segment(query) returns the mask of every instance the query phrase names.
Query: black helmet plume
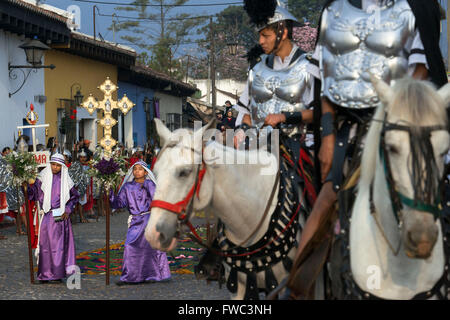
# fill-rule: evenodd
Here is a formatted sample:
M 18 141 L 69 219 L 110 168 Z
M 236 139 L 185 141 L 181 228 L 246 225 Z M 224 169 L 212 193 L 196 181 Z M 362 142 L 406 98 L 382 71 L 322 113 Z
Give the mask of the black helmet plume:
M 244 9 L 247 13 L 250 18 L 251 22 L 257 26 L 263 26 L 268 24 L 269 19 L 273 17 L 275 13 L 277 6 L 277 0 L 244 0 Z
M 251 70 L 260 60 L 260 56 L 265 53 L 264 52 L 262 48 L 258 43 L 257 45 L 256 45 L 248 51 L 248 53 L 243 57 L 246 57 L 249 64 Z

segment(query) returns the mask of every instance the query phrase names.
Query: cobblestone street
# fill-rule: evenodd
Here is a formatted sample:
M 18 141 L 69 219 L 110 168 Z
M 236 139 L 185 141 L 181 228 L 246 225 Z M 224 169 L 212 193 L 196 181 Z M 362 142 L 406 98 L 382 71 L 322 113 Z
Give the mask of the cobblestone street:
M 33 299 L 64 300 L 92 300 L 96 299 L 105 300 L 165 299 L 170 300 L 208 300 L 229 299 L 229 294 L 226 288 L 219 289 L 218 284 L 214 283 L 207 285 L 206 281 L 199 281 L 191 274 L 172 274 L 171 281 L 163 283 L 143 284 L 119 287 L 115 283 L 120 277 L 111 275 L 109 287 L 105 285 L 105 275 L 81 275 L 81 289 L 68 289 L 65 283 L 59 284 L 48 284 L 30 285 L 29 272 L 27 241 L 27 236 L 17 236 L 15 226 L 0 229 L 0 234 L 8 237 L 8 239 L 0 241 L 0 299 L 13 300 Z M 73 229 L 77 253 L 105 247 L 105 218 L 101 217 L 98 222 L 92 222 L 83 224 L 77 223 L 73 225 Z M 128 212 L 122 212 L 111 216 L 111 244 L 118 243 L 124 241 L 127 229 Z M 36 268 L 36 260 L 33 264 Z

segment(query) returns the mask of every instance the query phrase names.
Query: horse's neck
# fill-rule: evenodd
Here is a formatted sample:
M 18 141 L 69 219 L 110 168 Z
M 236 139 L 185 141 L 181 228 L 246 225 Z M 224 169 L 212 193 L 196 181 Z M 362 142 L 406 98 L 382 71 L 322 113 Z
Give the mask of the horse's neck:
M 379 297 L 389 299 L 410 299 L 417 293 L 429 290 L 436 282 L 443 270 L 443 257 L 442 236 L 441 231 L 431 257 L 427 260 L 413 259 L 407 257 L 402 246 L 396 256 L 387 243 L 388 240 L 395 251 L 401 242 L 401 235 L 392 208 L 383 169 L 378 160 L 373 190 L 373 199 L 381 228 L 377 224 L 370 210 L 370 188 L 360 188 L 353 208 L 350 232 L 351 269 L 355 280 L 361 289 Z M 379 279 L 374 278 L 379 275 Z
M 261 173 L 268 165 L 254 164 L 226 164 L 213 165 L 214 183 L 214 188 L 211 208 L 216 215 L 225 225 L 226 235 L 233 243 L 238 244 L 247 239 L 258 226 L 262 218 L 273 187 L 274 186 L 276 174 L 266 175 Z M 268 214 L 265 220 L 257 233 L 249 241 L 246 245 L 250 245 L 257 241 L 267 230 L 270 214 Z M 238 157 L 242 157 L 244 152 L 231 149 L 226 149 L 228 155 L 234 154 Z M 272 158 L 272 162 L 278 170 L 276 163 Z M 277 198 L 275 194 L 273 202 L 276 202 Z

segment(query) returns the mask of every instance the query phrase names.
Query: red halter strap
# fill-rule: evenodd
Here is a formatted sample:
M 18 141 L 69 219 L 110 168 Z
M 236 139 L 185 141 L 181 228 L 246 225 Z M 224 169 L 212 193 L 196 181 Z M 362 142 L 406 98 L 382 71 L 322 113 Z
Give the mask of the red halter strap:
M 195 193 L 199 198 L 199 193 L 202 181 L 204 176 L 206 172 L 206 166 L 203 161 L 202 168 L 199 172 L 197 178 L 186 197 L 182 201 L 175 203 L 175 204 L 160 200 L 153 200 L 151 204 L 151 208 L 160 208 L 169 211 L 178 215 L 178 219 L 182 221 L 186 220 L 188 216 L 186 210 L 192 199 Z

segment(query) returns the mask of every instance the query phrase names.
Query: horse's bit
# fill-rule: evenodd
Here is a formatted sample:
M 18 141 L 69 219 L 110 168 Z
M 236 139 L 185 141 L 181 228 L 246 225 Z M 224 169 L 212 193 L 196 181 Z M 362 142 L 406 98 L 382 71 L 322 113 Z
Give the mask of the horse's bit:
M 428 194 L 428 200 L 423 200 L 417 199 L 417 191 L 413 199 L 409 198 L 397 190 L 391 170 L 390 161 L 385 142 L 385 135 L 387 131 L 396 130 L 405 131 L 409 133 L 411 146 L 415 143 L 419 142 L 423 144 L 427 150 L 422 150 L 422 152 L 429 151 L 426 156 L 431 159 L 427 162 L 428 167 L 436 168 L 436 162 L 430 140 L 431 132 L 441 130 L 448 130 L 448 128 L 442 125 L 418 127 L 419 137 L 414 137 L 413 130 L 409 126 L 390 123 L 386 121 L 387 114 L 383 122 L 379 150 L 380 159 L 383 165 L 392 205 L 392 209 L 399 228 L 402 229 L 402 218 L 400 214 L 404 205 L 416 210 L 423 211 L 433 214 L 435 221 L 439 218 L 441 208 L 440 199 L 440 188 L 438 188 L 438 194 L 433 204 L 431 201 L 432 194 Z M 396 251 L 387 238 L 380 223 L 375 215 L 376 211 L 373 199 L 373 183 L 370 189 L 370 202 L 371 212 L 374 217 L 378 227 L 394 254 L 396 256 L 399 252 L 401 241 Z M 420 161 L 415 169 L 413 163 L 412 176 L 419 174 L 413 170 L 420 169 Z M 413 159 L 419 155 L 413 154 L 412 162 L 419 161 L 419 159 Z M 418 138 L 422 141 L 413 141 L 413 138 Z M 373 121 L 382 121 L 373 119 Z M 428 173 L 432 175 L 433 171 Z M 422 157 L 426 161 L 425 156 Z

